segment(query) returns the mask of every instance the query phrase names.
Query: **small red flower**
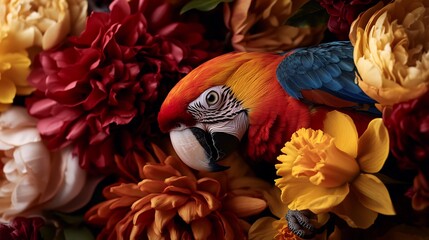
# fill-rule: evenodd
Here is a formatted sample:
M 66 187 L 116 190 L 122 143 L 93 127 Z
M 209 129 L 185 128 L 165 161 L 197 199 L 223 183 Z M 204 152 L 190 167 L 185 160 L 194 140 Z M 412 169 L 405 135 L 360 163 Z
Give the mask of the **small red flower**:
M 160 135 L 156 122 L 156 116 L 160 105 L 167 93 L 176 82 L 193 68 L 209 58 L 211 53 L 207 50 L 209 46 L 203 36 L 204 27 L 196 22 L 180 22 L 179 16 L 166 1 L 124 0 L 116 0 L 110 6 L 110 12 L 93 12 L 88 19 L 85 31 L 78 37 L 69 38 L 67 42 L 58 48 L 40 53 L 35 59 L 29 81 L 37 90 L 27 102 L 29 113 L 39 119 L 38 128 L 47 144 L 52 149 L 62 148 L 70 144 L 75 144 L 75 152 L 79 155 L 81 166 L 91 171 L 111 172 L 115 154 L 123 154 L 122 143 L 130 141 L 123 139 L 144 138 Z
M 398 161 L 399 166 L 404 169 L 414 169 L 421 168 L 423 172 L 426 176 L 429 176 L 429 168 L 422 168 L 423 165 L 429 165 L 429 91 L 426 94 L 419 98 L 396 104 L 392 108 L 390 112 L 386 112 L 383 116 L 385 124 L 388 129 L 390 137 L 391 151 Z
M 41 239 L 39 234 L 39 230 L 44 224 L 43 218 L 35 217 L 31 218 L 17 217 L 11 223 L 7 224 L 0 224 L 0 233 L 1 239 L 6 240 L 12 240 L 21 239 L 34 240 Z
M 362 12 L 369 8 L 376 3 L 380 1 L 377 0 L 319 0 L 320 5 L 327 11 L 330 16 L 328 22 L 328 30 L 334 33 L 339 40 L 344 40 L 348 39 L 351 24 L 358 16 Z
M 419 173 L 414 179 L 413 186 L 407 193 L 408 196 L 411 197 L 412 201 L 412 205 L 413 209 L 420 211 L 421 211 L 428 208 L 429 206 L 429 182 L 427 176 L 426 177 L 421 173 L 423 172 L 419 172 Z

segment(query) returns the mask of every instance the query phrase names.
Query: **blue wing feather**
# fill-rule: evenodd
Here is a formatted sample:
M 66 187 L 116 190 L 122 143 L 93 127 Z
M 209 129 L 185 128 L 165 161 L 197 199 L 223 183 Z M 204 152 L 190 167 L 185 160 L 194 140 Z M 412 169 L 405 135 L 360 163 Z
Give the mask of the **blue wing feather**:
M 314 47 L 300 48 L 295 50 L 284 59 L 279 65 L 276 72 L 278 80 L 283 88 L 287 91 L 289 95 L 300 100 L 304 98 L 302 94 L 302 90 L 321 90 L 341 99 L 358 104 L 373 104 L 376 102 L 366 95 L 355 82 L 355 66 L 353 60 L 353 47 L 349 41 L 338 41 L 334 42 L 324 43 Z

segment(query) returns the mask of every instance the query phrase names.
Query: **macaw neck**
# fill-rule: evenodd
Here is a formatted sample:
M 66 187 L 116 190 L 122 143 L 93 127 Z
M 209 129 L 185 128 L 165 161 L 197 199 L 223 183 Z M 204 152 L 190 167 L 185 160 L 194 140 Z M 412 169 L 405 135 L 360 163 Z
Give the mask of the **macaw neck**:
M 335 109 L 321 106 L 315 107 L 307 105 L 290 97 L 281 108 L 271 108 L 271 111 L 267 112 L 264 118 L 256 124 L 250 124 L 248 132 L 247 146 L 246 153 L 248 158 L 257 161 L 267 161 L 275 164 L 277 158 L 281 153 L 281 148 L 283 148 L 286 142 L 290 140 L 293 133 L 302 128 L 323 129 L 324 120 L 329 111 L 336 110 L 344 113 L 351 117 L 356 126 L 359 136 L 364 132 L 370 122 L 375 116 L 347 109 Z
M 277 99 L 272 105 L 268 106 L 259 113 L 258 116 L 251 116 L 247 137 L 246 151 L 248 158 L 257 161 L 266 161 L 274 163 L 280 153 L 281 149 L 288 140 L 290 140 L 292 134 L 299 129 L 310 127 L 310 115 L 311 115 L 309 107 L 303 103 L 285 94 L 284 99 Z

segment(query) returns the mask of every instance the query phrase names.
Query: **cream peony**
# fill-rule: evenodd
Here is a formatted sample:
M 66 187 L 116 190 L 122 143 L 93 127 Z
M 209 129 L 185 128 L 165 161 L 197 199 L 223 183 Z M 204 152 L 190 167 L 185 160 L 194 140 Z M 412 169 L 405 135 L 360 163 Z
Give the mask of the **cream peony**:
M 383 7 L 381 2 L 361 15 L 352 25 L 350 33 L 350 38 L 354 46 L 354 59 L 360 76 L 358 76 L 359 85 L 365 93 L 376 100 L 382 105 L 391 105 L 418 97 L 427 91 L 429 79 L 429 1 L 425 0 L 408 1 L 404 0 L 397 0 Z
M 62 42 L 69 33 L 78 34 L 83 30 L 85 22 L 87 7 L 87 1 L 83 0 L 53 0 L 49 1 L 39 0 L 0 0 L 1 9 L 0 10 L 0 52 L 5 49 L 9 51 L 18 51 L 27 49 L 31 47 L 40 47 L 45 50 L 53 47 Z
M 0 176 L 0 221 L 7 221 L 17 216 L 41 215 L 43 210 L 73 211 L 78 209 L 88 202 L 96 185 L 97 181 L 88 178 L 85 171 L 79 167 L 77 157 L 73 155 L 70 148 L 54 153 L 49 152 L 43 143 L 36 127 L 36 121 L 26 113 L 26 109 L 19 107 L 11 107 L 10 109 L 0 114 L 0 149 L 1 165 L 3 170 Z

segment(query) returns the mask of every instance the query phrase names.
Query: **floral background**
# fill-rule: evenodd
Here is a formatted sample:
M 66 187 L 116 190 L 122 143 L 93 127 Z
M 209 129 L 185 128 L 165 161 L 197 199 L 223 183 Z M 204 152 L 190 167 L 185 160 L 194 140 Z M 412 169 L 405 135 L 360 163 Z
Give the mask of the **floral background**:
M 425 0 L 408 1 L 340 0 L 119 0 L 35 0 L 0 0 L 0 152 L 2 171 L 0 175 L 0 234 L 3 239 L 276 239 L 300 239 L 289 230 L 285 217 L 287 210 L 304 208 L 318 214 L 317 222 L 332 226 L 316 238 L 327 239 L 428 239 L 429 232 L 429 2 Z M 192 170 L 180 161 L 169 143 L 168 134 L 161 133 L 157 124 L 157 113 L 169 90 L 184 76 L 200 64 L 221 54 L 233 51 L 258 51 L 278 53 L 296 48 L 338 40 L 350 40 L 353 44 L 358 83 L 364 92 L 377 101 L 383 116 L 372 121 L 365 132 L 359 135 L 354 124 L 347 115 L 333 112 L 329 115 L 327 127 L 321 130 L 303 129 L 297 131 L 281 151 L 276 165 L 254 167 L 236 152 L 227 159 L 231 168 L 227 171 L 212 173 Z M 341 151 L 347 161 L 343 172 L 324 172 L 326 178 L 341 180 L 326 186 L 313 180 L 298 183 L 291 171 L 300 171 L 301 163 L 294 160 L 300 155 L 318 153 L 319 148 L 307 150 L 317 136 L 334 155 Z M 352 136 L 350 146 L 341 145 L 338 139 L 343 139 Z M 344 125 L 345 133 L 341 133 L 334 128 L 339 124 Z

